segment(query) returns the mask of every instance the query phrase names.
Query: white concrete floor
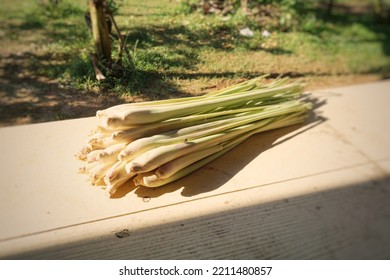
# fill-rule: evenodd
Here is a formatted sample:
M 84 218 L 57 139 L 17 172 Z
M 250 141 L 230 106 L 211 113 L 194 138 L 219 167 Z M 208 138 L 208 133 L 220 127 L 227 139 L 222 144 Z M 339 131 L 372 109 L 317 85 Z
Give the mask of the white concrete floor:
M 5 128 L 0 129 L 1 180 L 0 197 L 0 258 L 55 259 L 316 259 L 390 259 L 390 81 L 316 91 L 307 95 L 317 106 L 306 124 L 256 135 L 227 154 L 192 174 L 168 186 L 156 189 L 134 188 L 129 184 L 114 198 L 108 198 L 100 189 L 89 186 L 84 176 L 77 173 L 80 163 L 72 156 L 78 151 L 96 120 L 91 118 Z

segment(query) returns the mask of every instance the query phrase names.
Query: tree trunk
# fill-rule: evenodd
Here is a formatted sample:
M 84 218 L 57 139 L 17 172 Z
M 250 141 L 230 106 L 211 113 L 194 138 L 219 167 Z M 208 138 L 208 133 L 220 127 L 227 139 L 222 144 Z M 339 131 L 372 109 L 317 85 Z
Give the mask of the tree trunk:
M 248 6 L 248 0 L 240 0 L 240 2 L 241 8 L 244 14 L 245 15 L 249 15 L 250 13 Z
M 89 5 L 91 20 L 92 31 L 93 37 L 96 53 L 99 59 L 109 64 L 111 61 L 111 44 L 106 18 L 103 7 L 103 0 L 89 0 Z
M 326 14 L 328 17 L 331 16 L 333 7 L 334 5 L 334 0 L 329 0 L 328 2 Z

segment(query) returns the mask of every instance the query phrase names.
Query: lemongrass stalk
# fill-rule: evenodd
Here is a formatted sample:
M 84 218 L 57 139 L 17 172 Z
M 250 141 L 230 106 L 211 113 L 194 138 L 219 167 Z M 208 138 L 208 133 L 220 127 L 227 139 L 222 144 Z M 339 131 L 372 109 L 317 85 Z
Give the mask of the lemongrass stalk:
M 286 78 L 279 78 L 269 83 L 264 83 L 264 77 L 260 77 L 220 90 L 214 91 L 204 95 L 191 97 L 117 105 L 97 112 L 99 120 L 98 128 L 78 155 L 80 159 L 89 162 L 83 171 L 88 174 L 94 184 L 105 183 L 107 192 L 112 195 L 119 186 L 135 176 L 137 172 L 144 172 L 133 178 L 138 185 L 158 186 L 177 179 L 200 167 L 226 152 L 252 135 L 264 131 L 302 122 L 306 112 L 309 108 L 299 102 L 290 102 L 298 97 L 302 92 L 302 87 L 295 83 L 288 84 Z M 168 173 L 157 175 L 159 168 L 170 165 L 174 168 Z M 131 157 L 121 157 L 122 152 L 128 148 Z
M 87 161 L 90 162 L 97 161 L 103 163 L 113 163 L 117 161 L 118 160 L 117 158 L 120 152 L 126 147 L 127 143 L 118 143 L 120 144 L 115 144 L 108 147 L 104 149 L 95 150 L 91 152 L 87 155 Z
M 293 113 L 285 116 L 281 116 L 279 120 L 268 124 L 255 130 L 254 130 L 252 135 L 258 133 L 276 129 L 280 128 L 297 124 L 303 123 L 307 116 L 306 116 L 305 112 L 296 112 L 298 113 Z
M 152 106 L 170 105 L 179 103 L 184 102 L 191 102 L 204 99 L 209 96 L 213 95 L 217 93 L 219 94 L 223 94 L 226 92 L 231 94 L 233 89 L 234 92 L 247 90 L 255 88 L 253 85 L 248 86 L 244 84 L 240 84 L 232 86 L 232 89 L 227 88 L 217 92 L 211 92 L 204 95 L 176 98 L 160 100 L 146 101 L 142 102 L 130 103 L 122 104 L 110 107 L 106 109 L 97 111 L 96 115 L 99 117 L 103 117 L 109 115 L 113 113 L 118 113 L 131 107 L 135 107 L 140 108 L 144 107 L 148 108 Z
M 104 130 L 118 131 L 120 132 L 112 136 L 116 137 L 125 138 L 134 138 L 136 139 L 143 136 L 145 132 L 146 133 L 153 134 L 153 132 L 167 131 L 169 129 L 174 129 L 181 126 L 185 126 L 187 122 L 201 122 L 205 119 L 209 117 L 215 117 L 210 114 L 199 114 L 195 115 L 192 115 L 176 117 L 165 120 L 160 122 L 152 123 L 140 124 L 142 125 L 127 124 L 124 122 L 119 121 L 107 122 L 107 118 L 102 118 L 100 125 L 101 129 Z M 230 112 L 220 112 L 213 114 L 216 116 L 220 116 L 230 114 Z
M 133 178 L 137 175 L 136 173 L 132 174 L 127 173 L 124 171 L 123 171 L 120 173 L 124 175 L 122 176 L 120 176 L 113 181 L 108 185 L 106 187 L 106 193 L 110 196 L 111 196 L 116 192 L 118 188 Z
M 103 120 L 103 125 L 127 125 L 142 124 L 160 121 L 173 117 L 184 116 L 190 114 L 197 114 L 212 113 L 224 110 L 238 109 L 247 106 L 247 102 L 253 100 L 257 101 L 262 100 L 268 96 L 255 96 L 261 94 L 275 95 L 274 98 L 279 102 L 294 98 L 301 93 L 298 86 L 287 92 L 282 92 L 283 94 L 277 94 L 277 89 L 257 90 L 252 91 L 231 96 L 224 96 L 216 98 L 210 98 L 206 100 L 202 100 L 201 102 L 189 102 L 185 104 L 171 104 L 163 106 L 143 108 L 140 109 L 136 108 L 130 108 L 126 113 L 122 113 L 108 117 Z M 275 92 L 264 92 L 271 90 Z M 286 89 L 279 88 L 279 90 L 284 90 Z M 291 87 L 293 85 L 287 85 Z
M 297 112 L 284 115 L 270 118 L 268 119 L 268 123 L 256 129 L 247 132 L 234 138 L 229 140 L 222 144 L 224 149 L 229 148 L 232 146 L 236 146 L 248 138 L 256 134 L 267 131 L 285 127 L 298 124 L 303 123 L 306 117 L 305 110 L 301 112 Z
M 99 155 L 98 160 L 102 162 L 110 162 L 116 160 L 117 160 L 118 154 L 126 147 L 127 143 L 128 142 L 124 142 L 122 143 L 116 144 L 109 147 L 103 150 L 103 152 Z
M 157 100 L 141 102 L 123 104 L 114 106 L 104 110 L 97 111 L 97 116 L 102 117 L 108 115 L 113 112 L 117 113 L 118 112 L 128 108 L 128 106 L 137 107 L 153 106 L 166 105 L 170 105 L 174 103 L 186 102 L 190 101 L 199 100 L 206 98 L 210 96 L 231 94 L 242 91 L 247 91 L 256 88 L 261 88 L 263 87 L 257 83 L 262 79 L 267 76 L 265 75 L 258 77 L 235 85 L 219 90 L 215 91 L 199 96 L 195 96 L 183 98 L 179 98 L 162 100 Z
M 227 119 L 217 122 L 206 125 L 199 126 L 195 129 L 192 127 L 190 127 L 179 130 L 180 133 L 176 133 L 176 135 L 182 135 L 181 138 L 187 137 L 185 138 L 190 141 L 199 137 L 208 135 L 220 132 L 243 125 L 260 120 L 272 117 L 283 115 L 294 112 L 301 112 L 304 108 L 304 104 L 297 102 L 290 102 L 282 105 L 270 107 L 266 110 L 262 110 L 258 112 L 250 112 L 250 114 L 247 114 L 240 117 L 237 117 L 231 120 Z
M 127 173 L 124 168 L 124 162 L 122 162 L 117 166 L 118 170 L 118 171 L 117 175 L 113 178 L 109 179 L 108 177 L 104 177 L 104 181 L 106 184 L 106 191 L 109 196 L 113 195 L 118 188 L 125 183 L 131 179 L 137 174 L 133 173 Z
M 112 180 L 113 181 L 116 177 L 117 177 L 120 172 L 121 168 L 125 166 L 126 164 L 126 162 L 118 161 L 116 163 L 111 166 L 111 167 L 107 172 L 104 178 L 105 181 L 108 186 Z
M 156 168 L 162 164 L 182 155 L 193 152 L 197 146 L 194 142 L 183 142 L 179 143 L 175 143 L 170 145 L 162 146 L 158 146 L 141 154 L 137 157 L 128 163 L 125 168 L 128 173 L 141 172 L 147 172 Z M 218 135 L 213 135 L 204 138 L 211 139 L 220 136 Z
M 111 135 L 117 131 L 121 130 L 125 130 L 133 128 L 138 126 L 125 125 L 125 126 L 118 125 L 116 126 L 107 126 L 105 127 L 99 123 L 94 131 L 96 133 L 100 132 L 103 133 L 109 134 Z
M 302 110 L 302 104 L 298 102 L 290 102 L 280 106 L 267 107 L 268 110 L 257 110 L 260 112 L 247 112 L 250 114 L 230 119 L 224 119 L 199 125 L 186 127 L 172 132 L 139 139 L 131 143 L 124 149 L 120 152 L 118 159 L 131 161 L 142 154 L 157 147 L 178 143 L 185 141 L 193 141 L 199 138 L 213 134 L 223 132 L 223 131 L 259 120 Z
M 158 178 L 156 174 L 153 172 L 140 173 L 135 177 L 133 181 L 136 186 L 143 186 L 151 188 L 158 187 L 162 186 L 177 180 L 191 173 L 210 162 L 221 155 L 218 154 L 221 153 L 225 150 L 221 151 L 203 159 L 196 162 L 190 165 L 169 177 L 165 178 Z
M 156 169 L 155 174 L 159 179 L 164 178 L 170 177 L 175 173 L 191 164 L 208 156 L 216 153 L 220 151 L 224 148 L 223 145 L 218 145 L 200 150 L 190 154 L 187 154 L 161 165 L 161 166 Z
M 126 103 L 124 104 L 123 104 L 112 106 L 108 108 L 102 110 L 98 110 L 96 113 L 97 118 L 98 117 L 102 117 L 125 110 L 127 110 L 129 105 L 133 104 L 135 103 Z
M 197 132 L 198 137 L 205 136 L 221 130 L 220 128 L 222 124 L 226 123 L 226 122 L 230 123 L 233 121 L 230 119 L 223 119 L 216 121 L 190 126 L 177 130 L 138 139 L 128 144 L 125 149 L 121 151 L 118 157 L 119 160 L 126 160 L 130 161 L 134 159 L 143 153 L 157 147 L 177 143 L 184 142 L 188 137 L 195 138 Z M 208 133 L 209 129 L 217 127 L 217 129 L 212 130 Z
M 194 114 L 198 113 L 202 111 L 212 110 L 217 107 L 239 106 L 246 103 L 250 100 L 262 98 L 267 98 L 271 96 L 275 96 L 282 95 L 286 92 L 292 94 L 300 93 L 302 89 L 300 85 L 290 84 L 292 85 L 285 85 L 274 88 L 261 89 L 225 96 L 216 96 L 204 99 L 198 102 L 189 102 L 176 104 L 165 106 L 159 106 L 148 108 L 129 108 L 125 113 L 121 112 L 112 115 L 105 118 L 103 122 L 107 127 L 111 123 L 119 123 L 129 125 L 151 123 L 161 121 L 175 117 L 180 116 Z
M 116 180 L 111 183 L 105 187 L 105 190 L 108 196 L 112 196 L 117 190 L 118 188 L 130 180 L 135 176 L 138 174 L 128 174 L 126 173 L 125 177 L 120 177 Z
M 161 166 L 154 171 L 151 171 L 143 173 L 139 173 L 133 180 L 136 186 L 143 186 L 153 188 L 162 186 L 177 180 L 191 173 L 218 158 L 232 149 L 247 139 L 254 134 L 278 128 L 300 123 L 305 119 L 301 113 L 294 113 L 289 115 L 288 115 L 277 118 L 277 117 L 269 119 L 267 124 L 256 129 L 245 133 L 234 138 L 230 139 L 223 144 L 223 149 L 215 153 L 211 153 L 209 156 L 197 158 L 197 156 L 191 157 L 192 154 L 187 154 L 180 158 L 175 159 Z
M 92 169 L 101 163 L 95 162 L 92 163 L 88 163 L 85 165 L 79 168 L 79 173 L 86 174 L 88 174 L 90 171 Z
M 87 147 L 84 146 L 80 151 L 75 154 L 75 157 L 80 160 L 85 161 L 87 160 L 87 154 L 91 151 L 87 151 Z
M 181 128 L 190 127 L 193 131 L 197 128 L 203 130 L 207 127 L 214 126 L 221 124 L 223 120 L 229 119 L 236 116 L 240 113 L 244 112 L 248 114 L 253 111 L 259 111 L 262 109 L 256 108 L 251 108 L 247 109 L 239 109 L 222 112 L 199 115 L 181 118 L 169 120 L 161 123 L 143 125 L 132 129 L 126 132 L 119 133 L 114 136 L 114 140 L 123 140 L 132 141 L 119 155 L 118 160 L 131 160 L 140 154 L 157 146 L 158 145 L 162 145 L 162 141 L 158 142 L 157 141 L 167 138 L 173 137 L 171 129 L 176 129 L 176 131 Z M 161 137 L 156 135 L 157 133 L 164 134 L 160 132 L 169 133 Z M 178 142 L 184 140 L 183 136 L 181 139 L 172 140 L 171 142 Z M 165 141 L 165 145 L 169 142 Z M 264 110 L 268 108 L 264 108 Z M 203 125 L 205 126 L 198 126 Z
M 89 179 L 92 185 L 96 185 L 100 180 L 104 178 L 106 173 L 111 166 L 111 164 L 101 163 L 100 164 L 91 169 L 88 173 L 89 175 Z
M 134 179 L 134 183 L 139 186 L 152 187 L 150 188 L 158 187 L 162 186 L 177 180 L 191 173 L 207 164 L 223 155 L 251 136 L 256 133 L 300 123 L 302 123 L 304 119 L 304 115 L 299 113 L 294 113 L 287 116 L 279 117 L 277 121 L 274 121 L 255 130 L 251 131 L 225 142 L 225 148 L 222 150 L 209 156 L 197 161 L 192 164 L 187 166 L 168 177 L 164 178 L 160 178 L 153 172 L 141 173 Z
M 98 161 L 97 158 L 98 160 L 99 154 L 104 150 L 102 149 L 97 149 L 92 151 L 86 155 L 86 161 L 89 163 L 93 162 Z
M 126 172 L 125 167 L 125 166 L 127 162 L 123 162 L 119 161 L 113 165 L 107 172 L 104 178 L 103 179 L 106 185 L 106 192 L 111 196 L 116 191 L 118 187 L 125 183 L 136 175 L 135 173 L 130 173 Z
M 152 149 L 160 146 L 161 140 L 169 140 L 167 141 L 172 142 L 173 141 L 169 139 L 169 136 L 160 134 L 148 137 L 138 139 L 130 143 L 120 152 L 118 156 L 118 160 L 123 161 L 130 161 L 134 159 L 144 153 Z
M 90 136 L 87 140 L 87 144 L 92 144 L 100 141 L 108 136 L 106 133 L 98 132 Z
M 240 135 L 235 138 L 229 140 L 222 144 L 225 150 L 231 146 L 235 146 L 247 139 L 255 134 L 284 127 L 301 123 L 305 120 L 306 116 L 305 112 L 304 111 L 300 112 L 297 112 L 275 117 L 270 118 L 268 123 L 256 129 L 247 132 L 247 133 Z
M 147 176 L 146 182 L 150 182 L 154 180 L 161 179 L 165 179 L 171 176 L 186 167 L 213 154 L 215 154 L 225 149 L 225 153 L 226 152 L 243 141 L 245 140 L 254 133 L 250 131 L 229 140 L 222 144 L 208 148 L 189 154 L 184 155 L 180 157 L 166 163 L 157 168 L 154 172 L 155 176 Z M 275 118 L 268 119 L 268 123 L 272 122 Z M 263 127 L 268 125 L 266 123 Z
M 110 136 L 102 139 L 96 140 L 87 144 L 86 147 L 91 151 L 99 149 L 104 149 L 114 145 L 124 143 L 124 144 L 128 144 L 130 141 L 126 139 L 114 139 Z
M 177 143 L 165 146 L 161 146 L 148 151 L 142 154 L 130 162 L 126 166 L 126 171 L 130 173 L 133 172 L 148 172 L 167 162 L 185 154 L 194 152 L 209 146 L 218 145 L 216 144 L 222 143 L 240 134 L 257 128 L 264 125 L 269 121 L 263 120 L 236 128 L 231 129 L 225 132 L 211 135 L 196 139 L 191 142 L 187 142 Z
M 184 168 L 168 177 L 164 178 L 160 178 L 153 172 L 140 173 L 135 177 L 133 181 L 136 186 L 143 186 L 151 188 L 159 187 L 167 184 L 177 180 L 193 172 L 226 153 L 226 152 L 231 149 L 227 148 L 202 159 L 197 161 L 194 163 Z M 229 147 L 233 149 L 233 146 Z
M 112 115 L 112 114 L 117 115 L 126 111 L 130 109 L 145 109 L 153 107 L 168 106 L 172 104 L 172 103 L 177 104 L 184 103 L 193 102 L 204 99 L 204 98 L 203 94 L 202 96 L 195 96 L 170 99 L 159 100 L 140 102 L 133 103 L 129 103 L 118 105 L 102 110 L 97 111 L 96 116 L 100 118 L 103 118 Z
M 225 143 L 192 153 L 184 155 L 180 157 L 166 163 L 157 168 L 154 173 L 158 179 L 165 179 L 171 176 L 182 169 L 210 155 L 221 151 L 221 150 L 229 148 L 231 146 L 236 146 L 254 133 L 250 131 L 236 137 L 226 141 Z M 268 123 L 272 122 L 275 118 L 269 118 L 267 123 L 265 121 L 263 127 L 268 125 Z
M 132 104 L 127 104 L 115 106 L 105 110 L 110 110 L 112 113 L 111 117 L 112 117 L 119 114 L 119 115 L 124 113 L 122 112 L 126 112 L 126 108 L 132 109 L 130 108 L 134 107 L 138 107 L 135 109 L 140 109 L 140 108 L 139 104 L 143 103 L 130 103 Z M 257 89 L 265 89 L 268 87 L 281 86 L 285 84 L 281 78 L 280 81 L 276 81 L 271 83 L 267 85 L 258 86 Z M 115 127 L 119 127 L 124 128 L 122 127 L 127 127 L 129 124 L 118 123 L 112 122 L 111 125 L 107 125 L 109 124 L 103 122 L 103 126 L 107 129 Z M 180 105 L 174 100 L 170 99 L 172 100 L 165 100 L 163 101 L 168 103 L 163 106 L 165 108 L 171 106 L 171 105 L 176 106 Z M 143 104 L 149 104 L 149 105 L 158 103 L 157 101 L 153 101 L 151 102 L 144 102 Z M 283 97 L 279 96 L 278 99 L 279 103 L 281 101 L 280 98 L 284 98 L 288 95 L 286 94 L 288 93 L 284 92 Z M 188 98 L 179 98 L 180 101 L 184 101 L 190 99 Z M 248 82 L 256 83 L 255 82 L 256 78 L 252 80 Z M 229 93 L 229 90 L 222 90 L 222 93 L 226 92 Z M 111 114 L 105 114 L 105 116 L 109 118 Z M 194 103 L 191 101 L 185 103 L 189 104 Z M 149 111 L 150 107 L 151 106 L 149 106 L 145 108 Z M 118 107 L 122 108 L 120 110 L 116 110 L 117 106 Z M 146 106 L 141 106 L 141 108 L 144 108 Z M 209 97 L 206 95 L 202 96 L 205 97 Z M 209 94 L 212 95 L 212 93 Z M 243 89 L 242 87 L 241 90 Z
M 133 182 L 136 187 L 144 186 L 149 187 L 150 183 L 149 185 L 148 179 L 152 181 L 157 180 L 159 180 L 158 179 L 156 175 L 153 171 L 149 171 L 151 172 L 139 173 L 133 178 Z
M 242 113 L 247 113 L 251 111 L 257 111 L 261 109 L 259 107 L 247 108 L 248 107 L 236 109 L 221 111 L 217 112 L 194 115 L 170 119 L 160 122 L 134 126 L 128 129 L 124 130 L 119 130 L 112 134 L 113 139 L 119 141 L 123 140 L 131 142 L 140 138 L 145 137 L 151 136 L 157 134 L 195 125 L 202 124 L 222 119 L 229 118 L 233 115 L 236 115 Z M 266 106 L 263 106 L 263 110 L 267 108 Z

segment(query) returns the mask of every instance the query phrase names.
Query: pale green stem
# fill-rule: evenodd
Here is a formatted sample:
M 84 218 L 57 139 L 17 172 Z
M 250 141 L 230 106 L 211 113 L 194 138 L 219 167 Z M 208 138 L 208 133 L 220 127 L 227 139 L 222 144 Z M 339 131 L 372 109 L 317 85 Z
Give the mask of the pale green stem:
M 142 179 L 138 178 L 137 183 L 141 185 L 148 187 L 159 187 L 179 179 L 191 173 L 207 164 L 221 156 L 254 134 L 265 131 L 300 123 L 302 123 L 304 119 L 300 113 L 296 113 L 283 117 L 279 118 L 278 121 L 271 122 L 267 125 L 265 125 L 259 128 L 249 132 L 227 142 L 226 143 L 225 149 L 200 160 L 199 160 L 175 173 L 169 177 L 165 178 L 158 178 L 154 172 L 142 174 L 137 175 L 143 178 Z M 144 184 L 140 184 L 141 182 Z

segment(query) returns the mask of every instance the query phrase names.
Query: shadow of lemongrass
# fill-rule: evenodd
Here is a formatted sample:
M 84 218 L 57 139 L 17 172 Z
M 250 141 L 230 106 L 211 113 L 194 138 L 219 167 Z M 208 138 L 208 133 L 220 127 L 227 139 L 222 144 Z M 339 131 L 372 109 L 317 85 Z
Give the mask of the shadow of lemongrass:
M 209 192 L 218 189 L 229 181 L 234 180 L 234 176 L 248 164 L 262 153 L 286 142 L 297 136 L 306 132 L 326 121 L 326 118 L 320 115 L 317 109 L 326 104 L 326 100 L 320 100 L 307 94 L 301 98 L 306 102 L 313 104 L 313 108 L 303 124 L 295 125 L 290 126 L 256 134 L 244 141 L 227 153 L 200 168 L 188 175 L 166 185 L 156 188 L 141 187 L 136 187 L 131 179 L 119 188 L 111 198 L 117 199 L 124 197 L 130 193 L 134 192 L 137 196 L 144 199 L 155 198 L 180 190 L 183 197 L 190 197 Z

